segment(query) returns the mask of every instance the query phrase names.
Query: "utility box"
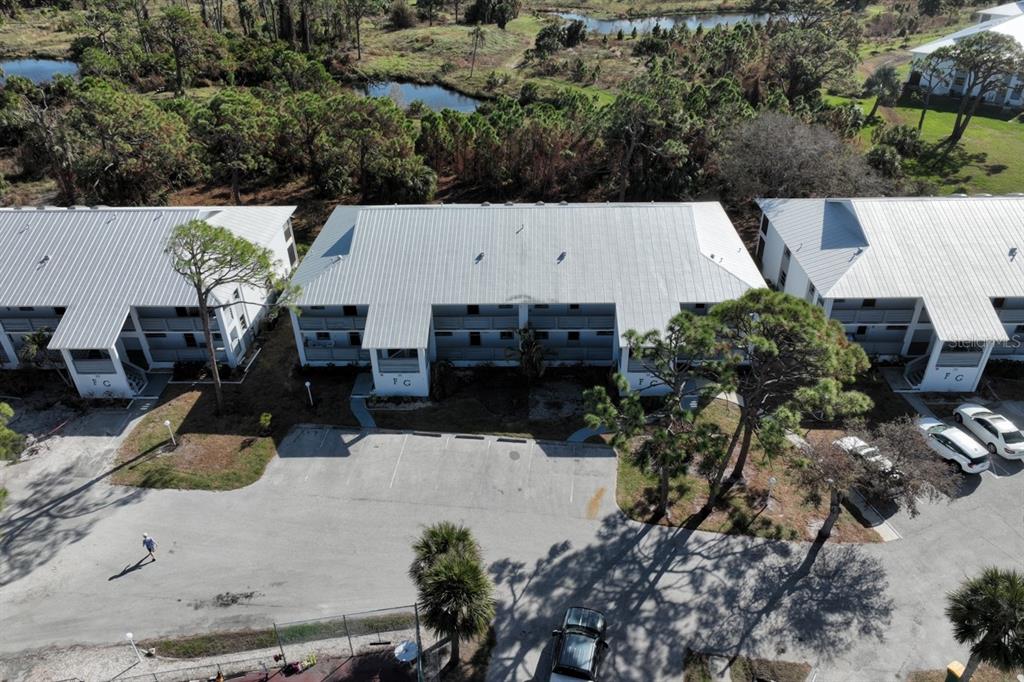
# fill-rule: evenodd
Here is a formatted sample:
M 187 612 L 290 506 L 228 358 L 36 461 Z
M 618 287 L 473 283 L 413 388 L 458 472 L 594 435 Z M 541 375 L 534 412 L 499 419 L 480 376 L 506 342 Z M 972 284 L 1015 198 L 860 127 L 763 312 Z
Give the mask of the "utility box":
M 947 665 L 945 682 L 959 682 L 965 669 L 965 665 L 958 661 L 953 661 Z

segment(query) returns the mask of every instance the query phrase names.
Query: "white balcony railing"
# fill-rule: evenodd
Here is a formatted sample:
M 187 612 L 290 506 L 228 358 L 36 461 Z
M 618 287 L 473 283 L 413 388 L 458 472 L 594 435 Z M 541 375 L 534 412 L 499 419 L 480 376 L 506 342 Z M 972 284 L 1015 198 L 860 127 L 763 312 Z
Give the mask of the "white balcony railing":
M 189 317 L 157 318 L 151 318 L 143 317 L 139 319 L 143 332 L 193 332 L 202 330 L 202 324 L 201 319 Z
M 566 330 L 612 330 L 614 326 L 614 316 L 592 316 L 572 315 L 560 316 L 546 315 L 544 316 L 530 316 L 530 326 L 536 329 L 545 330 L 561 329 Z
M 830 317 L 844 324 L 909 324 L 913 318 L 913 309 L 903 309 L 860 308 L 862 309 L 833 309 Z
M 302 315 L 297 317 L 300 330 L 361 330 L 365 328 L 366 317 L 317 317 L 306 315 Z
M 417 373 L 419 370 L 419 362 L 418 358 L 396 358 L 394 359 L 382 359 L 378 361 L 378 368 L 381 373 Z
M 350 363 L 370 363 L 370 352 L 354 347 L 341 347 L 337 348 L 329 347 L 307 347 L 304 349 L 307 361 L 320 361 Z
M 499 316 L 471 315 L 469 316 L 434 316 L 433 321 L 435 330 L 451 331 L 456 330 L 515 330 L 518 325 L 518 317 L 511 315 Z

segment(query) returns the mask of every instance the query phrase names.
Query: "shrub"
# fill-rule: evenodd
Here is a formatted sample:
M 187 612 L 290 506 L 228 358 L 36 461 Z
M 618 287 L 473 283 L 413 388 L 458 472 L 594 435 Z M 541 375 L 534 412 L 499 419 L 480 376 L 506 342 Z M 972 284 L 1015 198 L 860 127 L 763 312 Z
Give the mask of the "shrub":
M 394 0 L 390 7 L 389 16 L 389 23 L 392 28 L 397 29 L 406 29 L 414 27 L 417 22 L 416 15 L 414 11 L 405 0 Z
M 269 434 L 271 430 L 272 420 L 272 413 L 268 412 L 262 412 L 259 418 L 260 432 L 264 435 Z

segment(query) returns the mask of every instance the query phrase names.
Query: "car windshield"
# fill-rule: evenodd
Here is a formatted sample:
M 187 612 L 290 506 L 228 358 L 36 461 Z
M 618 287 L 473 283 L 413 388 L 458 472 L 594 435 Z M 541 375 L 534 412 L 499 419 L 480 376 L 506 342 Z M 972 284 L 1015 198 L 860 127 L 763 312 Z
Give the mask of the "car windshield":
M 604 629 L 604 618 L 599 612 L 589 609 L 577 607 L 573 607 L 568 609 L 566 616 L 565 624 L 567 628 L 577 627 L 589 630 L 598 633 L 602 633 Z
M 1007 431 L 1002 434 L 1004 439 L 1007 444 L 1015 444 L 1024 443 L 1024 434 L 1020 431 Z
M 593 637 L 575 632 L 566 632 L 555 668 L 555 672 L 582 679 L 591 679 L 596 656 L 597 640 Z

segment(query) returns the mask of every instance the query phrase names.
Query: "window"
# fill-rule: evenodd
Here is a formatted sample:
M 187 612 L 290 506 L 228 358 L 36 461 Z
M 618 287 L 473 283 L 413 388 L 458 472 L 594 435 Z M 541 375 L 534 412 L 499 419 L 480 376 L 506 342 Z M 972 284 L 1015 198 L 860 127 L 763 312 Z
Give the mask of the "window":
M 347 317 L 353 317 L 358 315 L 357 307 L 353 305 L 344 305 L 343 308 L 343 315 Z
M 537 304 L 533 307 L 536 309 L 548 309 L 550 305 L 546 304 Z
M 760 234 L 766 235 L 767 233 L 769 221 L 763 213 L 760 226 Z
M 54 314 L 59 317 L 64 315 L 66 312 L 66 308 L 64 307 L 54 307 Z
M 466 315 L 479 315 L 480 312 L 479 305 L 466 305 Z
M 856 328 L 855 335 L 858 336 L 862 336 L 866 334 L 867 332 L 867 326 L 859 326 Z
M 323 310 L 326 308 L 323 306 L 311 306 L 310 309 L 313 310 Z
M 763 265 L 763 258 L 765 249 L 766 241 L 763 235 L 759 236 L 756 250 L 755 255 L 755 260 L 759 265 Z
M 1001 309 L 1005 304 L 1005 297 L 999 297 L 994 299 L 993 300 L 993 307 L 997 309 Z
M 316 339 L 319 341 L 329 341 L 331 338 L 330 332 L 317 331 L 316 334 Z
M 568 342 L 573 343 L 578 343 L 580 340 L 580 331 L 569 331 L 567 337 Z
M 240 315 L 239 318 L 239 323 L 240 327 L 244 330 L 248 329 L 248 324 L 246 319 L 244 315 Z
M 786 271 L 781 271 L 779 277 L 779 288 L 784 290 L 786 283 L 787 279 L 787 275 Z
M 233 300 L 240 300 L 241 296 L 240 295 L 240 289 L 236 287 L 233 292 L 232 296 Z
M 602 330 L 596 332 L 596 335 L 602 337 L 608 337 L 613 335 L 613 332 L 609 330 Z
M 187 347 L 194 348 L 198 345 L 194 334 L 187 333 L 183 335 L 184 337 L 185 344 Z
M 807 302 L 814 302 L 816 294 L 816 289 L 813 283 L 809 283 L 807 292 L 806 297 Z
M 546 340 L 550 337 L 547 331 L 536 331 L 534 334 L 534 338 L 537 340 Z
M 215 343 L 219 343 L 222 341 L 222 337 L 220 333 L 214 332 L 213 334 L 212 332 L 212 337 Z
M 417 359 L 418 357 L 417 349 L 385 349 L 387 350 L 381 351 L 385 359 Z
M 453 332 L 447 331 L 438 331 L 436 332 L 435 333 L 435 337 L 451 337 L 453 336 Z
M 962 87 L 965 83 L 965 76 L 957 75 L 953 82 L 954 87 Z
M 907 331 L 907 325 L 888 325 L 884 328 L 888 331 Z
M 569 304 L 569 307 L 568 305 L 569 310 L 579 310 L 581 305 L 577 304 Z
M 876 299 L 872 298 L 863 299 L 862 307 L 867 308 L 872 308 L 876 306 Z
M 17 309 L 20 311 L 25 311 L 29 312 L 34 311 L 34 307 L 28 306 L 22 306 Z
M 513 332 L 509 331 L 501 331 L 500 334 L 500 340 L 512 340 L 514 336 Z
M 707 307 L 705 303 L 695 303 L 694 306 L 696 310 L 703 310 Z
M 163 333 L 155 332 L 153 333 L 146 333 L 144 334 L 146 338 L 166 338 L 166 333 Z
M 784 247 L 783 258 L 786 259 L 790 259 L 791 257 L 791 252 L 789 248 L 788 247 Z
M 1014 331 L 1017 335 L 1018 334 L 1024 333 L 1024 325 L 1017 325 Z
M 502 304 L 497 306 L 500 309 L 511 309 L 514 307 L 510 304 Z
M 285 224 L 284 234 L 286 241 L 290 241 L 293 239 L 293 235 L 291 222 L 289 219 Z
M 188 317 L 188 312 L 187 308 L 183 307 L 175 307 L 175 312 L 176 316 L 181 317 Z
M 361 345 L 361 332 L 349 332 L 348 336 L 350 345 L 360 347 Z
M 480 332 L 470 332 L 469 339 L 471 346 L 481 346 L 481 336 Z
M 289 242 L 287 249 L 289 260 L 290 265 L 294 266 L 297 261 L 297 255 L 295 245 Z
M 977 422 L 980 426 L 991 434 L 998 437 L 999 434 L 995 427 L 990 424 L 987 420 L 981 419 L 976 419 Z

